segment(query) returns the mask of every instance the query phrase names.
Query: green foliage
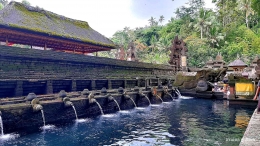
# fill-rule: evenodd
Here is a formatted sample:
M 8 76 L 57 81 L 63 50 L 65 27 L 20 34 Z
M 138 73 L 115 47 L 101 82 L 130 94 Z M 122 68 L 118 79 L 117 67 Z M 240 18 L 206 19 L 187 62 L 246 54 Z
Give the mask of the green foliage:
M 1 11 L 4 7 L 2 3 L 0 3 L 0 9 Z
M 216 4 L 217 8 L 216 12 L 208 9 L 204 9 L 204 0 L 189 0 L 188 4 L 179 8 L 175 12 L 176 16 L 171 18 L 168 23 L 162 26 L 158 26 L 158 23 L 154 17 L 151 17 L 148 21 L 150 25 L 142 28 L 130 29 L 127 31 L 120 31 L 116 32 L 112 39 L 116 44 L 128 44 L 130 40 L 134 40 L 137 50 L 138 57 L 140 61 L 147 62 L 168 64 L 170 51 L 169 50 L 172 41 L 175 37 L 177 35 L 183 39 L 187 43 L 188 49 L 188 67 L 203 67 L 210 57 L 215 58 L 218 52 L 221 52 L 224 60 L 227 64 L 236 59 L 238 55 L 245 63 L 250 64 L 256 55 L 260 56 L 260 15 L 255 15 L 255 12 L 260 12 L 260 0 L 211 0 Z M 158 21 L 162 24 L 165 17 L 161 16 Z
M 258 13 L 259 16 L 260 14 L 260 0 L 252 0 L 252 4 L 251 5 L 252 9 Z

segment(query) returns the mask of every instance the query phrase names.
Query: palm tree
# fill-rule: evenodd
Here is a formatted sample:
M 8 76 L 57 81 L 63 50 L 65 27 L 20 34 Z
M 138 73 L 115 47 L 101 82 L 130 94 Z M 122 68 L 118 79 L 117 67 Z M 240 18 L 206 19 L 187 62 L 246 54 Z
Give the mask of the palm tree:
M 206 29 L 212 24 L 210 16 L 211 15 L 211 11 L 206 10 L 204 9 L 200 9 L 198 18 L 195 25 L 194 26 L 196 29 L 200 30 L 201 39 L 203 39 L 203 32 L 205 32 L 204 28 L 205 29 Z M 189 24 L 192 25 L 192 24 L 193 23 Z
M 171 47 L 171 42 L 165 37 L 161 37 L 159 40 L 158 45 L 157 43 L 158 49 L 161 53 L 162 52 L 167 53 L 168 52 L 170 45 Z
M 248 29 L 249 27 L 249 19 L 248 18 L 251 14 L 254 15 L 254 11 L 251 6 L 251 0 L 239 0 L 239 6 L 238 4 L 239 9 L 245 12 L 246 25 Z
M 151 45 L 148 47 L 152 49 L 152 52 L 154 52 L 154 51 L 157 46 L 157 40 L 156 36 L 152 36 L 150 42 Z
M 161 25 L 164 20 L 165 20 L 163 15 L 161 15 L 159 19 L 159 23 L 160 21 Z
M 148 20 L 150 24 L 150 26 L 154 26 L 156 22 L 156 18 L 152 17 Z
M 224 40 L 224 35 L 222 33 L 218 33 L 218 27 L 216 26 L 212 26 L 214 27 L 210 28 L 209 32 L 208 39 L 212 46 L 212 48 L 213 48 L 216 46 L 214 45 L 219 46 L 219 42 L 222 40 Z

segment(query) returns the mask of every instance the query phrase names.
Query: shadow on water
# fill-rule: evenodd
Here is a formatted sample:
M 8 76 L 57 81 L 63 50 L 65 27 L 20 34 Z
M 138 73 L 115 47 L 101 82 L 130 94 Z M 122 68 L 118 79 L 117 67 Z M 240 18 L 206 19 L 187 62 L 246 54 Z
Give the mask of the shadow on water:
M 166 145 L 170 144 L 177 145 L 232 145 L 238 145 L 240 141 L 229 141 L 226 139 L 241 139 L 251 116 L 253 112 L 253 109 L 234 107 L 230 107 L 225 103 L 226 101 L 195 99 L 177 99 L 170 103 L 164 103 L 159 106 L 149 106 L 141 110 L 139 109 L 135 109 L 128 111 L 122 111 L 109 115 L 104 115 L 94 118 L 81 120 L 83 122 L 73 122 L 60 125 L 55 123 L 55 128 L 43 131 L 39 130 L 35 132 L 27 132 L 23 134 L 19 133 L 21 137 L 5 142 L 4 145 L 32 145 L 36 143 L 40 145 L 113 145 Z

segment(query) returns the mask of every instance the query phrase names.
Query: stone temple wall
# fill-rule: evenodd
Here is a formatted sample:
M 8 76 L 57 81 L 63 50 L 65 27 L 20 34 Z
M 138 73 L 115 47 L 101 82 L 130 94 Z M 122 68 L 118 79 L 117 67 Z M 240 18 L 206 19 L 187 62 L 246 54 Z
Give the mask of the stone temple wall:
M 136 86 L 144 87 L 147 79 L 150 79 L 151 84 L 158 84 L 158 78 L 166 80 L 174 77 L 174 71 L 171 66 L 125 61 L 99 57 L 81 55 L 59 52 L 30 49 L 20 48 L 14 47 L 0 46 L 0 98 L 5 97 L 24 96 L 31 92 L 38 94 L 47 94 L 56 93 L 63 89 L 68 92 L 75 91 L 81 91 L 84 89 L 95 90 L 99 90 L 103 87 L 110 89 L 115 89 L 119 87 L 128 88 Z M 151 80 L 157 80 L 157 83 L 153 81 Z
M 43 121 L 41 111 L 34 111 L 32 106 L 32 102 L 26 100 L 22 97 L 16 97 L 18 98 L 4 99 L 0 99 L 0 110 L 3 121 L 4 133 L 16 132 L 20 130 L 26 129 L 39 130 L 39 127 L 43 127 Z M 37 96 L 39 103 L 43 108 L 46 124 L 51 124 L 58 125 L 64 123 L 73 122 L 76 118 L 72 106 L 66 107 L 62 98 L 58 98 L 56 93 L 51 95 L 47 95 Z M 151 90 L 143 91 L 143 94 L 147 96 L 147 98 L 139 94 L 135 91 L 128 91 L 127 95 L 131 96 L 127 99 L 123 94 L 116 91 L 108 90 L 119 105 L 121 110 L 127 110 L 132 109 L 135 107 L 134 103 L 129 99 L 131 98 L 135 102 L 138 107 L 145 107 L 149 105 L 149 101 L 147 99 L 148 97 L 152 104 L 159 104 L 163 101 L 161 101 L 158 96 L 152 95 Z M 79 92 L 73 92 L 71 93 L 67 93 L 67 97 L 69 97 L 75 108 L 77 112 L 78 118 L 86 118 L 95 117 L 102 114 L 100 110 L 96 103 L 93 102 L 91 103 L 87 95 L 83 95 Z M 109 99 L 106 95 L 97 94 L 95 97 L 96 101 L 100 104 L 103 110 L 104 114 L 116 113 L 119 109 L 117 105 L 114 101 Z M 168 93 L 174 97 L 171 97 L 167 94 L 161 89 L 157 89 L 157 95 L 161 97 L 164 102 L 168 101 L 172 101 L 177 96 L 173 90 L 168 90 Z

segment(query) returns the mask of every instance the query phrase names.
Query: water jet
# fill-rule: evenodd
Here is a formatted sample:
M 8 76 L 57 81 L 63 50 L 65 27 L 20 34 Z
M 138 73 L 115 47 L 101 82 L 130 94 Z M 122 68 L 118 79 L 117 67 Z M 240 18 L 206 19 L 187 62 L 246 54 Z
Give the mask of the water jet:
M 93 91 L 89 94 L 88 99 L 89 99 L 89 103 L 96 103 L 98 106 L 102 115 L 104 115 L 101 105 L 98 103 L 94 97 L 94 92 Z
M 117 104 L 119 111 L 121 111 L 120 107 L 118 103 L 115 99 L 111 94 L 107 94 L 108 99 L 111 100 L 112 100 Z

